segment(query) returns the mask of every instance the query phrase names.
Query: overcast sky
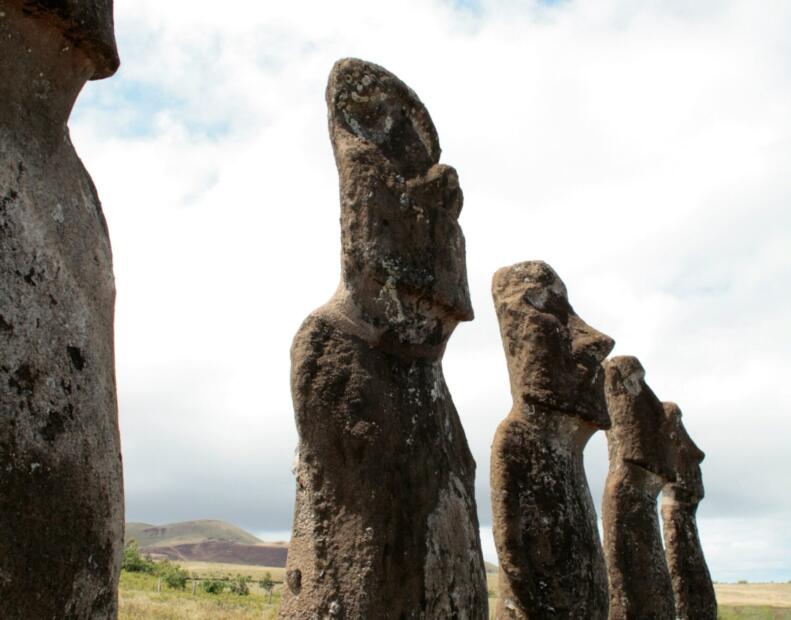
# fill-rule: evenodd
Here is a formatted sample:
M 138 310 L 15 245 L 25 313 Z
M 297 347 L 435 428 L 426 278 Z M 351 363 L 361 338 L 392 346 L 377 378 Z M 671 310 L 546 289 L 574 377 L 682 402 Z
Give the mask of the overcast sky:
M 563 277 L 578 315 L 617 341 L 614 354 L 637 354 L 658 397 L 680 403 L 688 431 L 707 454 L 703 467 L 707 495 L 698 514 L 703 544 L 715 580 L 791 580 L 791 327 L 791 36 L 791 4 L 782 0 L 535 2 L 508 0 L 293 1 L 136 0 L 116 3 L 116 26 L 123 66 L 114 78 L 88 85 L 71 118 L 72 138 L 97 184 L 111 231 L 117 284 L 117 364 L 128 520 L 162 523 L 201 518 L 225 519 L 264 536 L 285 537 L 290 529 L 295 486 L 290 471 L 296 440 L 289 389 L 289 346 L 302 319 L 332 295 L 340 275 L 337 176 L 326 127 L 325 83 L 334 60 L 353 55 L 382 64 L 409 84 L 426 104 L 438 129 L 445 162 L 457 168 L 466 199 L 462 217 L 475 321 L 458 327 L 445 356 L 444 371 L 478 465 L 477 494 L 486 555 L 493 560 L 488 479 L 489 446 L 496 426 L 511 407 L 507 373 L 489 290 L 491 274 L 502 265 L 543 258 Z M 585 451 L 588 476 L 598 506 L 606 473 L 606 441 L 600 432 Z

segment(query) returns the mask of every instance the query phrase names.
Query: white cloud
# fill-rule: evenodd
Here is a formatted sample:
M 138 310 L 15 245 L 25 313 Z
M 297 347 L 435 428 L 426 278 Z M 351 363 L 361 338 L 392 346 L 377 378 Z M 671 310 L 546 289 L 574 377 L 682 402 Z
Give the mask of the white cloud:
M 780 2 L 599 2 L 528 3 L 488 0 L 468 9 L 437 1 L 252 3 L 142 0 L 116 4 L 116 20 L 123 64 L 117 77 L 88 86 L 72 119 L 73 138 L 100 190 L 113 239 L 118 289 L 117 356 L 129 518 L 150 521 L 213 517 L 229 519 L 256 531 L 288 529 L 293 493 L 290 456 L 295 442 L 288 381 L 290 339 L 304 316 L 331 296 L 339 275 L 338 184 L 326 129 L 323 90 L 334 60 L 352 54 L 380 63 L 409 83 L 426 103 L 439 130 L 446 162 L 458 168 L 467 203 L 462 216 L 476 321 L 459 327 L 447 350 L 445 372 L 478 463 L 481 524 L 488 525 L 488 450 L 495 427 L 511 406 L 506 370 L 488 290 L 491 273 L 502 265 L 533 258 L 547 259 L 560 274 L 581 317 L 618 340 L 616 353 L 638 354 L 659 397 L 679 402 L 691 433 L 707 454 L 701 530 L 714 571 L 791 572 L 791 566 L 762 555 L 771 535 L 753 526 L 746 547 L 725 542 L 739 530 L 716 530 L 722 519 L 788 518 L 791 501 L 781 490 L 789 466 L 791 346 L 788 327 L 791 228 L 789 170 L 791 162 L 791 45 L 785 33 L 791 6 Z M 586 455 L 594 496 L 598 500 L 607 465 L 603 438 L 595 438 Z

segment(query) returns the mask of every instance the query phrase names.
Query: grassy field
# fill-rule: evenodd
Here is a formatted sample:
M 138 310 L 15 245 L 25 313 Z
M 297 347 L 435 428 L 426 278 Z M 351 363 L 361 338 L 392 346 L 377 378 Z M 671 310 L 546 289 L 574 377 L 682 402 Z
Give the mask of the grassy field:
M 719 607 L 719 617 L 723 620 L 791 620 L 791 583 L 777 583 L 765 584 L 755 583 L 753 584 L 714 584 Z
M 715 589 L 718 601 L 719 611 L 718 615 L 721 620 L 791 620 L 791 583 L 773 583 L 771 584 L 715 584 Z M 497 593 L 497 575 L 489 573 L 487 577 L 489 600 L 490 617 L 493 617 Z
M 718 616 L 719 620 L 787 620 L 791 619 L 791 609 L 765 606 L 752 606 L 748 607 L 734 606 L 720 606 Z
M 775 584 L 757 584 L 715 584 L 720 611 L 720 617 L 724 620 L 791 620 L 791 583 Z
M 266 567 L 230 564 L 188 561 L 177 563 L 196 577 L 209 577 L 214 578 L 233 577 L 239 574 L 250 577 L 257 582 L 268 572 L 272 579 L 277 582 L 282 582 L 284 577 L 285 569 L 277 567 Z
M 747 605 L 786 608 L 791 612 L 791 583 L 773 583 L 769 584 L 753 583 L 745 584 L 716 584 L 715 588 L 719 603 L 728 606 L 743 606 Z
M 280 599 L 284 569 L 198 562 L 186 562 L 180 564 L 195 577 L 204 578 L 227 579 L 240 575 L 252 578 L 249 596 L 240 596 L 227 592 L 217 595 L 205 593 L 199 586 L 193 595 L 190 582 L 185 591 L 171 590 L 162 585 L 161 592 L 157 592 L 157 577 L 139 573 L 122 573 L 120 593 L 120 620 L 275 620 Z M 723 620 L 791 620 L 791 583 L 779 584 L 715 584 L 720 607 L 719 617 Z M 267 594 L 256 583 L 268 572 L 276 584 L 270 605 Z M 487 574 L 490 608 L 493 612 L 497 589 L 497 574 Z
M 184 591 L 169 589 L 162 584 L 161 592 L 157 592 L 158 578 L 150 574 L 122 572 L 119 597 L 120 605 L 119 620 L 274 620 L 277 616 L 282 584 L 275 585 L 271 604 L 267 595 L 256 582 L 268 571 L 276 581 L 282 578 L 283 569 L 227 565 L 206 565 L 202 563 L 189 563 L 182 565 L 199 577 L 220 578 L 240 574 L 253 577 L 255 581 L 250 584 L 250 595 L 241 596 L 227 592 L 220 594 L 208 594 L 198 587 L 193 595 L 190 581 Z

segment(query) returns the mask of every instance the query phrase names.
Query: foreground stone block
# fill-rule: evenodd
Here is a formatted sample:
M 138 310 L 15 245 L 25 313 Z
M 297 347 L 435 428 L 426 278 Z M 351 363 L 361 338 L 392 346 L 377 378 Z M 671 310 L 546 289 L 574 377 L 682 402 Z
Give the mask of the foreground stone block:
M 327 89 L 330 133 L 340 177 L 342 247 L 342 280 L 334 297 L 306 319 L 295 337 L 292 350 L 292 390 L 299 441 L 296 505 L 281 618 L 486 618 L 487 593 L 474 496 L 475 464 L 442 374 L 441 361 L 447 341 L 458 322 L 473 319 L 467 285 L 463 236 L 457 220 L 462 206 L 462 195 L 455 170 L 439 163 L 440 150 L 436 130 L 423 104 L 403 82 L 379 66 L 349 58 L 334 65 Z
M 565 286 L 549 265 L 535 260 L 500 269 L 494 276 L 492 290 L 510 375 L 513 408 L 495 432 L 491 461 L 491 486 L 495 541 L 500 564 L 497 618 L 569 618 L 602 619 L 607 618 L 607 577 L 596 521 L 596 515 L 583 467 L 583 448 L 597 430 L 610 428 L 604 397 L 602 362 L 614 346 L 614 340 L 585 324 L 570 307 Z
M 619 356 L 605 362 L 605 390 L 612 427 L 608 432 L 609 470 L 603 500 L 604 544 L 609 578 L 611 620 L 633 620 L 645 618 L 674 620 L 673 594 L 660 534 L 657 506 L 657 497 L 663 486 L 675 479 L 669 447 L 669 431 L 662 404 L 644 381 L 645 371 L 636 357 Z
M 114 284 L 108 232 L 94 185 L 70 143 L 67 123 L 74 101 L 87 80 L 111 75 L 118 65 L 112 26 L 112 1 L 0 1 L 0 618 L 56 618 L 97 619 L 117 617 L 116 593 L 123 536 L 123 499 L 113 351 Z
M 683 424 L 681 410 L 675 403 L 665 402 L 663 407 L 669 426 L 669 445 L 676 481 L 663 487 L 662 514 L 666 557 L 675 599 L 676 617 L 682 620 L 717 620 L 717 607 L 715 593 L 698 534 L 696 512 L 704 494 L 700 464 L 705 456 L 690 437 Z

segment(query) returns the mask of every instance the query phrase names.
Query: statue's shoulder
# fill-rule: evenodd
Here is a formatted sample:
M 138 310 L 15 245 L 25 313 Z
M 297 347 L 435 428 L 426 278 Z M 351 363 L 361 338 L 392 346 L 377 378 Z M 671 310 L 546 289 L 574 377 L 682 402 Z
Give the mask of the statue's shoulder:
M 506 439 L 514 435 L 521 435 L 528 432 L 529 426 L 525 420 L 519 416 L 512 413 L 510 413 L 497 425 L 496 436 L 502 439 Z
M 295 334 L 292 347 L 292 357 L 296 351 L 305 354 L 310 350 L 323 349 L 329 344 L 334 342 L 338 344 L 350 338 L 339 326 L 330 305 L 326 305 L 318 308 L 310 313 L 304 320 Z
M 323 306 L 310 313 L 303 322 L 295 335 L 291 350 L 292 372 L 296 374 L 314 375 L 318 372 L 336 372 L 342 368 L 356 362 L 368 346 L 359 338 L 342 327 L 331 307 Z
M 492 444 L 492 461 L 510 461 L 526 459 L 529 451 L 525 451 L 528 447 L 534 445 L 535 441 L 529 423 L 519 416 L 509 415 L 498 424 Z
M 332 415 L 341 415 L 367 400 L 362 396 L 369 384 L 373 365 L 370 348 L 359 337 L 349 334 L 320 309 L 308 315 L 297 332 L 291 351 L 291 380 L 292 392 L 300 425 L 309 424 L 309 413 L 324 409 Z

